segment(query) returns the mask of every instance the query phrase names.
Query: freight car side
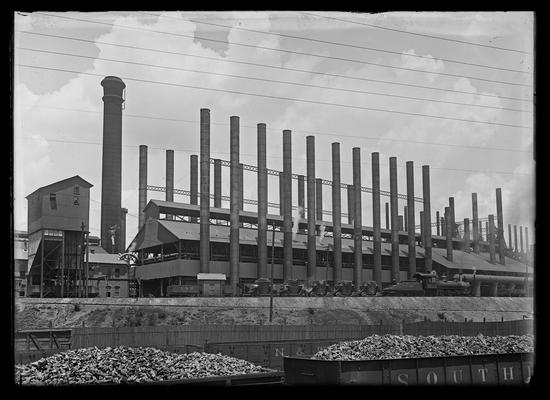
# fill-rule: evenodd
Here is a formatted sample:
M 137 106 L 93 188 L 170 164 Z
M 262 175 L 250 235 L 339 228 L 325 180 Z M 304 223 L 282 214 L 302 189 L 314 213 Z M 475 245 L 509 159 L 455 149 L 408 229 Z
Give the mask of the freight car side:
M 364 385 L 523 385 L 528 384 L 533 374 L 534 353 L 519 353 L 419 358 L 375 360 L 347 361 L 334 361 L 322 360 L 300 357 L 284 357 L 283 361 L 286 383 L 290 385 L 321 385 L 332 384 L 351 385 L 355 384 Z

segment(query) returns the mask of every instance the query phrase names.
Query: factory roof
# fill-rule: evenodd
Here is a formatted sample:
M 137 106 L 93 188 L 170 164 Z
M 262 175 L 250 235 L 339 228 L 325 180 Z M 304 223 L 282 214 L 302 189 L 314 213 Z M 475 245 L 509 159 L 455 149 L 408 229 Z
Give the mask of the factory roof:
M 181 240 L 197 240 L 200 234 L 200 224 L 173 220 L 159 220 L 153 219 L 147 221 L 134 240 L 136 244 L 135 250 L 145 249 L 158 246 L 165 243 L 171 243 Z M 446 248 L 432 247 L 432 260 L 448 268 L 456 269 L 484 271 L 515 273 L 525 273 L 526 265 L 506 257 L 506 265 L 491 264 L 487 255 L 483 253 L 479 255 L 458 250 L 453 250 L 453 262 L 448 261 L 446 257 Z M 219 225 L 210 225 L 210 241 L 221 243 L 229 243 L 229 226 Z M 241 244 L 257 245 L 257 229 L 241 228 L 239 232 L 239 240 Z M 293 248 L 307 250 L 307 234 L 297 233 L 293 241 Z M 317 235 L 317 250 L 333 250 L 333 237 L 325 236 L 321 242 Z M 342 238 L 342 253 L 352 253 L 354 249 L 354 243 L 353 239 Z M 363 240 L 362 245 L 362 254 L 374 254 L 373 242 Z M 283 232 L 275 231 L 275 247 L 283 247 Z M 381 242 L 382 255 L 391 255 L 391 242 Z M 400 257 L 408 257 L 408 244 L 399 244 Z M 416 258 L 424 258 L 424 248 L 416 246 Z M 270 245 L 272 232 L 268 232 L 268 245 Z M 528 267 L 528 272 L 532 274 L 532 268 Z
M 200 217 L 200 205 L 151 199 L 143 210 L 146 214 L 154 209 L 160 214 L 166 214 L 197 217 Z M 230 210 L 226 208 L 210 207 L 210 219 L 229 220 Z M 257 224 L 257 212 L 240 210 L 239 213 L 239 220 L 243 223 Z M 276 214 L 267 214 L 267 220 L 269 225 L 283 226 L 283 216 Z M 354 229 L 354 224 L 349 224 L 342 220 L 341 227 L 343 233 L 353 234 Z M 333 225 L 331 221 L 315 220 L 316 226 L 324 225 L 328 231 L 332 231 Z M 363 235 L 373 235 L 373 228 L 368 226 L 362 226 Z M 442 243 L 446 242 L 446 237 L 442 236 L 432 235 L 432 241 Z M 391 230 L 381 228 L 381 236 L 384 238 L 390 238 L 391 234 Z M 299 219 L 299 228 L 307 228 L 307 219 Z M 409 236 L 407 231 L 398 231 L 401 238 Z M 460 238 L 453 238 L 453 242 L 461 242 Z M 416 232 L 415 237 L 420 240 L 420 233 Z M 160 215 L 156 215 L 153 219 L 157 219 Z
M 432 248 L 432 257 L 433 261 L 449 268 L 457 269 L 457 268 L 470 271 L 474 270 L 479 271 L 504 272 L 511 273 L 525 273 L 526 271 L 531 274 L 533 273 L 533 267 L 527 267 L 526 264 L 522 263 L 507 257 L 505 259 L 505 266 L 498 263 L 494 264 L 490 263 L 489 253 L 484 253 L 476 254 L 472 252 L 468 253 L 464 251 L 457 250 L 453 250 L 453 261 L 451 262 L 446 259 L 446 249 L 442 248 Z
M 82 186 L 89 188 L 93 186 L 92 184 L 82 178 L 78 175 L 59 181 L 53 183 L 39 188 L 34 191 L 30 194 L 26 196 L 27 199 L 31 196 L 38 192 L 43 191 L 47 189 L 50 191 L 54 190 L 58 190 L 60 188 L 64 188 L 75 184 L 76 182 Z

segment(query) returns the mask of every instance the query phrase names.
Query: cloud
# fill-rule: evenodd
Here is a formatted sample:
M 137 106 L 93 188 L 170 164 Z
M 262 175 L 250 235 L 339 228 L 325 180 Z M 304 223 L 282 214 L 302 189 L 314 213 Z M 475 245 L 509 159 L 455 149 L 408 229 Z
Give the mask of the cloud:
M 443 61 L 435 59 L 432 55 L 422 55 L 423 58 L 417 57 L 413 57 L 417 55 L 414 49 L 407 50 L 409 51 L 404 51 L 401 56 L 401 67 L 415 70 L 419 70 L 433 72 L 442 72 L 445 68 Z M 426 74 L 429 82 L 434 82 L 438 75 L 432 74 Z M 400 76 L 404 75 L 408 71 L 397 70 L 396 75 Z
M 316 170 L 319 177 L 331 179 L 331 142 L 341 142 L 342 182 L 351 183 L 351 147 L 361 146 L 363 186 L 371 182 L 370 153 L 379 150 L 381 157 L 382 189 L 388 189 L 388 156 L 398 156 L 399 165 L 410 159 L 418 166 L 424 164 L 453 168 L 509 170 L 517 167 L 524 159 L 503 153 L 413 144 L 399 139 L 484 146 L 514 146 L 525 135 L 508 135 L 505 130 L 483 125 L 342 107 L 270 99 L 174 86 L 187 85 L 355 106 L 483 120 L 498 120 L 504 116 L 514 119 L 514 115 L 486 108 L 450 105 L 439 101 L 459 101 L 500 107 L 499 99 L 479 96 L 493 92 L 465 78 L 451 78 L 443 87 L 475 92 L 471 96 L 270 68 L 223 62 L 228 59 L 396 82 L 435 86 L 436 75 L 371 67 L 366 65 L 327 61 L 320 58 L 260 49 L 254 46 L 280 48 L 357 58 L 357 50 L 313 47 L 310 43 L 233 29 L 229 30 L 228 41 L 249 44 L 254 47 L 230 45 L 223 56 L 195 39 L 196 25 L 188 20 L 189 14 L 165 13 L 172 18 L 143 19 L 130 15 L 116 17 L 112 30 L 97 38 L 101 41 L 216 58 L 220 61 L 96 44 L 100 58 L 109 58 L 181 68 L 367 91 L 431 98 L 433 102 L 407 100 L 390 97 L 223 77 L 214 75 L 110 62 L 97 59 L 84 71 L 101 76 L 78 76 L 50 93 L 38 95 L 22 85 L 16 85 L 16 138 L 34 135 L 37 139 L 31 150 L 16 147 L 16 157 L 32 157 L 38 164 L 32 169 L 24 163 L 17 181 L 25 195 L 36 188 L 78 173 L 93 184 L 92 197 L 99 200 L 101 196 L 101 145 L 62 144 L 58 140 L 102 142 L 102 76 L 122 76 L 127 86 L 123 125 L 123 205 L 129 209 L 127 244 L 136 232 L 137 199 L 138 144 L 149 145 L 148 180 L 149 185 L 164 185 L 165 149 L 175 149 L 176 188 L 189 189 L 189 155 L 199 153 L 199 130 L 197 122 L 172 121 L 130 117 L 134 115 L 198 121 L 200 108 L 211 108 L 211 155 L 228 160 L 229 126 L 229 116 L 241 116 L 241 161 L 256 165 L 256 123 L 265 122 L 268 128 L 268 168 L 282 168 L 282 129 L 293 130 L 293 171 L 305 174 L 305 141 L 306 131 L 337 135 L 316 135 Z M 455 195 L 466 212 L 471 190 L 478 190 L 481 198 L 489 197 L 497 183 L 511 192 L 504 204 L 520 201 L 513 197 L 524 182 L 497 175 L 432 170 L 432 201 L 434 212 L 448 196 Z M 301 27 L 299 35 L 344 42 L 349 36 L 333 38 L 331 33 L 350 32 L 346 24 L 329 24 L 326 20 L 312 25 L 315 31 L 309 31 L 311 18 L 267 13 L 235 13 L 225 14 L 224 24 L 268 31 L 284 32 Z M 402 47 L 401 65 L 440 72 L 448 67 L 435 55 L 446 54 L 407 45 Z M 256 175 L 246 172 L 244 193 L 247 197 L 256 198 Z M 395 56 L 364 54 L 367 61 L 393 63 Z M 270 176 L 269 201 L 278 202 L 278 181 Z M 372 206 L 370 196 L 363 197 L 364 221 L 369 221 Z M 99 208 L 92 204 L 90 214 L 92 228 L 100 223 Z M 399 166 L 399 192 L 405 192 L 405 168 Z M 35 106 L 82 109 L 90 113 L 39 108 Z M 415 173 L 417 197 L 421 192 L 420 168 Z M 53 57 L 47 60 L 54 66 L 63 68 L 63 59 Z M 170 83 L 166 85 L 137 82 L 126 77 Z M 330 209 L 331 194 L 324 190 L 324 208 Z M 145 30 L 167 31 L 191 37 L 156 34 Z M 148 192 L 149 198 L 165 198 L 162 192 Z M 123 25 L 143 28 L 142 32 L 119 28 Z M 224 168 L 224 196 L 227 192 L 228 175 Z M 67 30 L 68 35 L 80 36 L 77 30 Z M 426 60 L 412 54 L 430 54 Z M 17 202 L 20 210 L 26 209 L 26 203 Z M 371 140 L 378 137 L 397 141 Z M 176 200 L 187 201 L 186 197 L 176 196 Z M 363 36 L 353 35 L 358 43 Z M 529 188 L 521 192 L 529 197 Z M 53 73 L 44 72 L 45 80 Z M 523 167 L 529 173 L 530 163 Z

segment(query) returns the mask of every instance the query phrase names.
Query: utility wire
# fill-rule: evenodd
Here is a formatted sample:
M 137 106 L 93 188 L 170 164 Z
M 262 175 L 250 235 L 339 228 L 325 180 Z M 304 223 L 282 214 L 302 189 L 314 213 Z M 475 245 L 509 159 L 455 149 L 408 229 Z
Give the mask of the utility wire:
M 251 77 L 191 69 L 181 68 L 145 63 L 89 56 L 75 54 L 22 47 L 16 47 L 16 49 L 42 53 L 98 60 L 134 65 L 181 71 L 206 74 L 251 80 L 285 84 L 299 86 L 316 88 L 333 90 L 354 93 L 375 95 L 415 100 L 441 103 L 457 105 L 461 105 L 502 110 L 526 113 L 531 113 L 531 111 L 518 109 L 498 107 L 469 103 L 464 103 L 407 96 L 387 94 L 381 93 L 333 87 L 300 83 L 263 78 Z
M 399 55 L 400 56 L 404 55 L 412 57 L 430 60 L 434 60 L 434 57 L 412 54 L 405 54 L 401 52 L 393 51 L 385 49 L 375 48 L 344 43 L 323 40 L 291 35 L 275 32 L 271 32 L 229 25 L 225 25 L 221 24 L 194 19 L 191 19 L 192 22 L 207 25 L 228 28 L 234 30 L 248 31 L 257 33 L 277 36 L 307 41 L 327 44 L 379 52 Z M 454 60 L 437 57 L 437 59 L 445 62 L 485 68 L 527 74 L 532 74 L 532 72 L 499 67 Z M 155 16 L 157 17 L 181 21 L 182 18 L 173 17 L 146 12 L 137 12 L 140 14 Z
M 462 40 L 446 38 L 438 36 L 418 33 L 380 26 L 363 22 L 352 21 L 344 19 L 333 17 L 325 16 L 307 12 L 301 12 L 304 14 L 314 16 L 320 18 L 335 20 L 349 23 L 354 24 L 372 27 L 374 28 L 398 32 L 417 36 L 426 37 L 434 39 L 442 40 L 477 46 L 499 50 L 507 51 L 531 55 L 533 54 L 530 52 L 494 46 L 465 41 Z
M 36 14 L 58 18 L 73 20 L 96 24 L 100 24 L 120 28 L 148 32 L 164 34 L 174 36 L 191 38 L 195 40 L 202 40 L 233 45 L 280 52 L 335 60 L 375 66 L 409 71 L 414 72 L 453 77 L 465 78 L 473 80 L 517 86 L 526 87 L 532 87 L 532 85 L 505 81 L 493 80 L 483 78 L 432 71 L 421 70 L 412 68 L 400 67 L 340 57 L 327 56 L 311 53 L 300 52 L 291 50 L 286 50 L 263 46 L 234 42 L 229 42 L 226 40 L 220 40 L 207 38 L 195 35 L 188 35 L 177 33 L 132 27 L 121 25 L 116 25 L 97 21 L 93 21 L 71 17 L 48 14 L 37 12 Z
M 127 80 L 145 83 L 157 84 L 175 87 L 182 87 L 194 89 L 244 95 L 265 98 L 315 104 L 348 108 L 353 109 L 381 112 L 413 116 L 417 116 L 445 120 L 449 120 L 472 123 L 519 128 L 532 129 L 532 127 L 519 125 L 501 123 L 486 121 L 479 121 L 459 118 L 439 116 L 434 115 L 376 108 L 370 107 L 355 106 L 336 103 L 325 102 L 310 100 L 260 94 L 243 92 L 232 90 L 209 88 L 199 86 L 178 84 L 126 77 L 122 77 Z M 79 74 L 93 76 L 104 77 L 105 75 L 78 71 L 44 67 L 22 64 L 13 64 L 21 67 L 62 72 Z
M 169 51 L 128 45 L 116 44 L 105 42 L 71 37 L 59 35 L 55 35 L 36 32 L 22 31 L 17 32 L 33 35 L 58 38 L 89 43 L 106 45 L 116 47 L 127 48 L 160 53 L 165 54 L 179 55 L 189 57 L 212 60 L 219 62 L 231 63 L 261 67 L 265 68 L 278 69 L 332 77 L 343 78 L 353 80 L 371 82 L 417 88 L 455 93 L 459 93 L 477 96 L 519 101 L 532 103 L 532 101 L 515 97 L 478 93 L 468 91 L 464 91 L 412 84 L 403 83 L 359 77 L 308 70 L 294 68 L 241 61 L 204 56 L 194 55 L 186 53 Z
M 463 148 L 479 150 L 494 151 L 502 151 L 524 153 L 531 153 L 531 150 L 523 150 L 504 148 L 487 147 L 455 144 L 422 141 L 418 141 L 403 139 L 380 137 L 374 137 L 362 135 L 354 135 L 334 133 L 328 133 L 313 131 L 297 130 L 293 130 L 294 133 L 300 133 L 335 137 L 356 138 L 366 140 L 381 141 L 400 142 L 416 144 Z M 192 120 L 150 116 L 124 113 L 123 117 L 137 118 L 175 122 L 193 123 L 194 124 L 201 122 L 197 120 Z M 84 110 L 71 108 L 35 105 L 32 107 L 56 110 L 80 112 L 86 113 L 105 114 L 103 111 Z M 218 122 L 211 122 L 213 125 L 228 126 L 231 124 Z M 267 130 L 281 132 L 283 128 L 275 128 L 267 127 Z M 247 128 L 256 129 L 258 126 L 244 125 L 240 125 L 241 128 Z
M 463 172 L 500 173 L 498 174 L 517 175 L 532 175 L 527 173 L 520 173 L 504 171 L 482 170 L 459 169 L 440 167 L 434 167 L 430 166 L 430 169 L 437 170 L 443 170 Z M 48 137 L 47 141 L 50 142 L 65 143 L 94 145 L 101 146 L 103 143 L 95 142 L 75 141 L 55 139 L 49 139 Z M 172 150 L 176 152 L 181 152 L 193 154 L 197 154 L 196 150 L 172 148 L 157 147 L 147 145 L 148 149 L 152 149 L 165 151 L 166 150 Z M 227 155 L 231 153 L 227 152 L 210 152 L 213 154 Z M 24 138 L 28 140 L 38 140 L 42 138 L 39 138 L 25 136 Z M 122 145 L 122 147 L 139 148 L 139 145 Z M 241 156 L 256 156 L 256 154 L 244 153 L 240 153 Z M 316 159 L 316 161 L 332 162 L 332 160 L 324 159 Z M 297 158 L 292 156 L 292 160 L 303 161 L 303 157 Z M 282 156 L 270 156 L 267 158 L 273 158 L 282 159 Z M 344 164 L 352 164 L 352 161 L 340 161 Z M 414 168 L 421 169 L 422 165 L 416 165 Z M 405 167 L 405 164 L 400 164 L 401 167 Z

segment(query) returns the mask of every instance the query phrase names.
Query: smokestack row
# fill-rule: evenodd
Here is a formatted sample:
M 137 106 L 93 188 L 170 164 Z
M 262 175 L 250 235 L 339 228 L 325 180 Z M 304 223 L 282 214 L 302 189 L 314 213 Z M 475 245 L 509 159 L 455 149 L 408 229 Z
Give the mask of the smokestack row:
M 391 229 L 391 280 L 400 282 L 399 249 L 399 231 L 405 230 L 407 234 L 409 265 L 408 274 L 409 278 L 416 273 L 416 252 L 414 186 L 414 166 L 412 161 L 407 161 L 407 202 L 402 216 L 398 215 L 397 158 L 390 156 L 390 202 L 386 204 L 386 227 Z M 198 186 L 200 180 L 200 272 L 210 272 L 210 113 L 209 109 L 200 109 L 200 175 L 197 154 L 190 157 L 190 204 L 197 204 Z M 239 159 L 239 117 L 233 115 L 230 120 L 230 281 L 234 296 L 238 293 L 239 271 L 239 230 L 240 226 L 239 211 L 243 210 L 243 166 Z M 315 177 L 315 140 L 313 136 L 306 137 L 308 256 L 306 275 L 309 283 L 316 279 L 316 221 L 323 221 L 322 208 L 322 179 Z M 283 170 L 280 174 L 280 203 L 283 220 L 283 277 L 285 281 L 293 278 L 292 216 L 292 155 L 291 130 L 283 130 Z M 266 124 L 257 124 L 258 164 L 258 278 L 268 278 L 267 229 L 267 205 Z M 361 163 L 360 148 L 354 147 L 352 151 L 353 185 L 347 185 L 348 197 L 348 223 L 353 223 L 354 255 L 353 281 L 358 289 L 362 282 L 362 238 Z M 340 144 L 335 142 L 332 146 L 332 211 L 333 233 L 333 281 L 341 281 L 342 275 Z M 380 176 L 379 153 L 373 152 L 372 156 L 372 183 L 374 264 L 373 279 L 378 285 L 382 286 Z M 429 166 L 422 165 L 423 206 L 420 211 L 421 241 L 425 255 L 425 268 L 427 272 L 432 271 L 432 237 Z M 491 263 L 496 263 L 496 250 L 498 245 L 499 262 L 504 265 L 504 232 L 501 188 L 496 189 L 497 208 L 496 244 L 494 214 L 489 215 L 486 229 Z M 449 204 L 442 219 L 436 211 L 437 233 L 446 236 L 447 258 L 453 261 L 453 239 L 456 235 L 454 198 L 449 196 Z M 147 199 L 147 146 L 141 145 L 139 152 L 139 227 L 145 223 L 144 209 Z M 174 191 L 174 150 L 166 150 L 166 201 L 173 201 Z M 474 252 L 479 252 L 480 234 L 476 193 L 472 193 L 472 228 Z M 214 164 L 214 207 L 221 207 L 221 160 L 215 159 Z M 298 175 L 298 206 L 305 207 L 304 175 Z M 470 218 L 464 218 L 464 251 L 469 251 L 470 241 Z M 518 251 L 517 226 L 514 226 L 514 248 Z M 117 222 L 123 227 L 123 216 L 119 207 Z M 520 227 L 520 248 L 523 253 L 523 227 Z M 117 238 L 117 245 L 124 244 L 123 238 Z M 509 239 L 511 243 L 511 225 L 509 225 Z M 528 247 L 528 234 L 526 228 L 526 247 Z

